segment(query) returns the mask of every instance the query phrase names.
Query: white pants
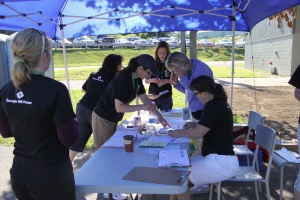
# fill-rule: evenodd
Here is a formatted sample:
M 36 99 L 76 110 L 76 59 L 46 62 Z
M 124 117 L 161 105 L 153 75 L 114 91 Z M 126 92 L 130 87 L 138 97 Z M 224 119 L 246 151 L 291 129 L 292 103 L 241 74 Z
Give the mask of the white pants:
M 210 154 L 205 157 L 203 157 L 200 153 L 198 156 L 190 158 L 192 167 L 188 168 L 191 172 L 190 176 L 189 177 L 190 181 L 196 186 L 204 185 L 205 184 L 216 183 L 230 178 L 234 176 L 239 170 L 239 164 L 237 156 L 230 156 L 224 155 Z

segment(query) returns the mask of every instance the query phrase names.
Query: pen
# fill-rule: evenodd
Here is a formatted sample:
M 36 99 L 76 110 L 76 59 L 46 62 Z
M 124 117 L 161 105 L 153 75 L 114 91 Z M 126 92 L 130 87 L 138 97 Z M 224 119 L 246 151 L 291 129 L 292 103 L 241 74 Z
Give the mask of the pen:
M 178 139 L 183 138 L 181 137 L 177 138 L 176 138 L 169 140 L 172 142 Z

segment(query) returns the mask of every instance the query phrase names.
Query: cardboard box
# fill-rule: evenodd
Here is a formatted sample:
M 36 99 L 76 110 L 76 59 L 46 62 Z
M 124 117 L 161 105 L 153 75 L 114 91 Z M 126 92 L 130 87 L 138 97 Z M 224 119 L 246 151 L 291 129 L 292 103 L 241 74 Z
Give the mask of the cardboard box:
M 298 148 L 298 144 L 297 140 L 285 140 L 278 138 L 277 139 L 275 146 L 275 150 L 279 150 L 283 147 L 290 151 L 292 151 L 298 153 L 299 153 Z

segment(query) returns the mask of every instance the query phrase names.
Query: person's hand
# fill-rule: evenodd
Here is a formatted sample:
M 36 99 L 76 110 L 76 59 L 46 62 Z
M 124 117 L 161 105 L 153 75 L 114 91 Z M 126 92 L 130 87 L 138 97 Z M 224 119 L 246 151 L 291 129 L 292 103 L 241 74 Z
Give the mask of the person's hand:
M 164 85 L 169 83 L 169 80 L 167 79 L 161 79 L 158 84 L 160 85 Z
M 179 67 L 177 67 L 172 73 L 176 74 L 179 78 L 180 78 L 185 75 L 185 74 L 184 70 Z
M 181 130 L 172 130 L 174 131 L 169 131 L 169 135 L 175 138 L 183 137 L 182 136 Z
M 156 110 L 157 106 L 153 103 L 146 103 L 148 104 L 143 104 L 143 110 L 146 110 L 151 112 L 155 110 Z
M 183 129 L 186 129 L 195 128 L 196 125 L 198 125 L 194 122 L 187 122 L 183 125 Z
M 171 127 L 167 121 L 165 121 L 167 120 L 162 117 L 160 117 L 158 118 L 159 122 L 164 126 L 162 127 L 170 127 L 171 129 Z
M 154 100 L 160 97 L 162 95 L 151 94 L 153 93 L 147 95 L 149 99 Z
M 161 80 L 158 78 L 154 78 L 150 80 L 152 81 L 150 82 L 158 84 Z
M 174 72 L 172 72 L 170 78 L 170 80 L 171 84 L 176 85 L 178 85 L 179 82 L 178 77 Z

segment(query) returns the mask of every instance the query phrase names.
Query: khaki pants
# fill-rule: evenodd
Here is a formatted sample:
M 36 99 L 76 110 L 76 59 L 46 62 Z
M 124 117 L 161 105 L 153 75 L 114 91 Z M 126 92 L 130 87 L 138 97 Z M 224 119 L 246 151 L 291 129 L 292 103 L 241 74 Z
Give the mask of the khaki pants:
M 92 114 L 92 121 L 93 137 L 94 141 L 93 145 L 95 149 L 99 149 L 115 132 L 116 131 L 117 123 L 111 122 L 102 118 L 94 112 Z

